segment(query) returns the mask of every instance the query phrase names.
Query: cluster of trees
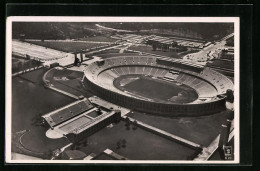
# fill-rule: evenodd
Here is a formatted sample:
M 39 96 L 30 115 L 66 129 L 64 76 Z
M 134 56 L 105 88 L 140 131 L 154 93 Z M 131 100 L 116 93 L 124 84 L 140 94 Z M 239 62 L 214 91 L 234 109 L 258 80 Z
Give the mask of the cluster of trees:
M 130 120 L 127 116 L 125 125 L 127 130 L 130 130 L 131 125 L 132 125 L 132 129 L 135 130 L 137 129 L 137 122 L 135 119 L 132 124 Z
M 38 126 L 47 127 L 47 125 L 42 117 L 41 118 L 42 114 L 40 112 L 39 114 L 34 116 L 31 120 L 31 122 L 32 120 L 31 125 L 35 126 Z
M 85 139 L 84 140 L 73 143 L 70 147 L 71 150 L 77 150 L 81 148 L 82 147 L 86 147 L 88 145 L 88 141 L 89 140 Z
M 54 150 L 49 149 L 49 150 L 43 153 L 43 158 L 49 160 L 54 157 Z
M 54 23 L 50 22 L 14 22 L 12 28 L 13 38 L 16 39 L 37 39 L 42 40 L 47 39 L 51 40 L 62 39 L 74 39 L 86 37 L 99 35 L 100 33 L 94 28 L 96 28 L 94 24 L 95 23 L 70 23 L 58 22 Z
M 30 68 L 37 67 L 43 64 L 39 61 L 33 60 L 24 60 L 22 61 L 16 62 L 12 64 L 12 72 L 17 72 L 26 70 Z
M 176 51 L 179 52 L 187 51 L 188 49 L 187 47 L 182 45 L 178 45 L 177 42 L 172 41 L 174 42 L 170 45 L 158 43 L 156 42 L 152 43 L 152 50 L 155 51 L 158 49 L 163 50 L 161 51 L 165 51 L 169 50 L 170 47 L 176 48 Z
M 223 37 L 228 34 L 234 31 L 234 25 L 231 23 L 169 23 L 171 22 L 165 23 L 142 23 L 144 22 L 136 23 L 132 22 L 129 22 L 125 23 L 100 23 L 100 25 L 117 29 L 127 30 L 136 31 L 145 30 L 160 29 L 164 30 L 166 29 L 174 31 L 174 30 L 178 29 L 182 29 L 184 32 L 189 30 L 202 36 L 204 39 L 209 40 L 214 40 L 220 38 L 218 37 Z
M 128 142 L 124 139 L 121 139 L 117 141 L 116 145 L 116 149 L 120 149 L 122 146 L 122 148 L 126 148 L 126 143 Z
M 226 92 L 226 100 L 231 103 L 235 102 L 234 101 L 234 92 L 232 90 L 228 89 Z
M 226 40 L 226 46 L 230 46 L 234 47 L 234 37 L 232 37 Z
M 102 34 L 106 34 L 105 32 L 99 31 L 95 25 L 97 23 L 68 23 L 58 22 L 54 23 L 50 22 L 13 22 L 13 38 L 18 39 L 23 35 L 23 38 L 30 39 L 42 39 L 40 40 L 49 39 L 53 40 L 58 39 L 76 39 L 86 37 L 94 36 Z M 167 29 L 173 31 L 180 28 L 185 32 L 191 31 L 200 35 L 207 40 L 214 40 L 224 36 L 233 31 L 234 27 L 232 23 L 142 23 L 118 23 L 112 22 L 114 23 L 98 23 L 104 26 L 113 28 L 118 29 L 135 31 L 138 32 L 142 30 L 151 30 L 151 34 L 153 29 L 159 29 L 163 30 Z M 111 34 L 115 34 L 115 31 L 112 31 Z
M 170 47 L 165 44 L 161 44 L 153 43 L 152 45 L 153 51 L 157 51 L 155 50 L 159 49 L 163 51 L 165 51 L 169 49 L 169 48 Z

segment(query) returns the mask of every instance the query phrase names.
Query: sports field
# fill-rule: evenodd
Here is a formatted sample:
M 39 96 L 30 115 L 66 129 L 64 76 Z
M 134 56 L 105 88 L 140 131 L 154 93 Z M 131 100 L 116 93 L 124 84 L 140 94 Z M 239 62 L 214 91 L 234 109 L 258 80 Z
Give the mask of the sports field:
M 51 139 L 45 136 L 47 130 L 46 128 L 38 127 L 33 129 L 32 129 L 27 133 L 24 134 L 21 138 L 21 142 L 22 144 L 26 149 L 36 153 L 45 153 L 51 150 L 53 150 L 52 151 L 65 146 L 70 143 L 68 139 L 63 137 L 64 138 L 55 139 Z
M 50 41 L 43 41 L 45 42 L 39 41 L 32 41 L 28 43 L 30 43 L 45 47 L 61 51 L 66 52 L 72 52 L 72 53 L 78 50 L 84 50 L 92 48 L 106 45 L 107 44 L 101 43 L 96 43 L 78 42 L 68 42 Z
M 140 54 L 136 53 L 131 53 L 124 51 L 124 53 L 119 53 L 119 50 L 117 49 L 112 49 L 106 53 L 106 51 L 99 53 L 95 54 L 98 56 L 104 58 L 108 58 L 122 56 L 137 56 Z
M 49 80 L 54 87 L 69 93 L 74 95 L 77 96 L 83 95 L 86 97 L 91 97 L 93 94 L 89 91 L 85 89 L 82 85 L 81 80 L 83 76 L 84 73 L 83 72 L 68 70 L 70 69 L 59 70 L 55 69 L 51 71 L 46 75 L 46 79 Z
M 130 92 L 137 95 L 158 101 L 168 101 L 173 98 L 175 100 L 170 102 L 179 103 L 187 103 L 195 100 L 198 96 L 195 91 L 191 88 L 184 85 L 178 85 L 164 81 L 156 79 L 146 76 L 139 76 L 138 75 L 139 79 L 136 79 L 137 76 L 122 76 L 124 77 L 119 77 L 114 83 L 119 89 Z M 119 84 L 125 81 L 123 80 L 125 79 L 130 79 L 128 78 L 133 78 L 134 80 L 123 86 L 118 85 L 119 82 Z
M 96 37 L 91 37 L 83 38 L 80 40 L 88 41 L 103 42 L 113 42 L 117 41 L 117 39 L 109 38 L 111 37 L 99 36 L 94 36 Z
M 171 51 L 167 51 L 157 50 L 153 51 L 153 48 L 150 46 L 132 46 L 127 49 L 132 50 L 144 52 L 154 54 L 165 56 L 175 58 L 180 58 L 180 56 L 175 52 Z

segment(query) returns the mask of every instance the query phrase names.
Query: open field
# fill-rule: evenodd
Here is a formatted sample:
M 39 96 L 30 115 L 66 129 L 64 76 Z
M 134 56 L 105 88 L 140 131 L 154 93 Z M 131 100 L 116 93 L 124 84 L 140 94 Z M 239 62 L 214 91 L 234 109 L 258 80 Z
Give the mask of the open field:
M 153 54 L 165 56 L 175 58 L 180 58 L 180 57 L 176 52 L 170 51 L 164 51 L 166 52 L 159 50 L 153 51 L 153 50 L 152 46 L 132 46 L 127 49 L 131 50 L 140 51 L 142 52 L 151 53 Z
M 144 130 L 140 128 L 133 130 L 132 127 L 128 130 L 126 128 L 125 123 L 126 122 L 122 121 L 115 125 L 111 128 L 107 127 L 101 130 L 87 138 L 88 145 L 85 147 L 81 147 L 78 150 L 82 151 L 88 155 L 92 153 L 98 154 L 108 148 L 120 155 L 130 159 L 137 160 L 184 160 L 196 151 L 185 146 L 169 140 L 161 137 L 150 132 Z M 125 147 L 117 148 L 117 141 L 124 139 L 126 140 Z
M 32 41 L 28 43 L 30 43 L 45 47 L 61 51 L 66 52 L 70 52 L 72 53 L 79 50 L 84 50 L 96 47 L 102 46 L 106 45 L 103 43 L 95 43 L 77 42 L 68 42 L 62 41 L 64 42 L 56 41 L 43 41 L 45 42 L 39 41 Z
M 109 38 L 111 37 L 100 36 L 97 36 L 93 37 L 82 38 L 79 40 L 88 41 L 93 41 L 96 42 L 94 41 L 99 42 L 113 42 L 117 41 L 117 39 Z
M 216 138 L 219 133 L 221 125 L 222 124 L 226 121 L 230 114 L 228 112 L 224 111 L 213 115 L 197 117 L 171 117 L 173 118 L 167 117 L 163 117 L 154 115 L 144 114 L 146 113 L 133 112 L 126 115 L 130 117 L 143 122 L 150 125 L 158 128 L 173 134 L 188 140 L 202 145 L 207 146 Z
M 116 53 L 112 52 L 114 53 L 108 53 L 96 54 L 96 56 L 104 58 L 108 58 L 120 56 L 137 56 L 140 54 L 136 53 L 118 53 L 119 51 L 118 49 Z

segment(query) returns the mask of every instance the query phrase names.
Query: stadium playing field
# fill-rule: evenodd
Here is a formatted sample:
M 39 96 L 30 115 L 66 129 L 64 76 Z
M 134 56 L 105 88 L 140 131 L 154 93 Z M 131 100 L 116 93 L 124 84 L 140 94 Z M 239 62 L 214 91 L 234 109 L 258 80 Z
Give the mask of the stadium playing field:
M 152 99 L 159 102 L 164 101 L 170 101 L 176 103 L 186 103 L 191 102 L 197 99 L 198 97 L 197 93 L 191 88 L 185 85 L 176 85 L 176 84 L 172 82 L 168 82 L 161 80 L 156 79 L 146 76 L 141 76 L 127 75 L 129 76 L 118 77 L 120 78 L 116 79 L 114 83 L 116 87 L 124 91 L 131 92 L 129 93 L 134 94 L 147 98 Z M 129 79 L 133 79 L 130 82 Z

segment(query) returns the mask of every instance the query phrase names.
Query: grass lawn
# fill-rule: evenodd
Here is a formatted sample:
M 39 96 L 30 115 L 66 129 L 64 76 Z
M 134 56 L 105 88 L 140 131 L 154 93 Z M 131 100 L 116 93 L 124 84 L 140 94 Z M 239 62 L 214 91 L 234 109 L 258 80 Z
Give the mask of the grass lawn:
M 51 41 L 47 41 L 43 42 L 39 41 L 32 41 L 28 43 L 30 43 L 38 45 L 49 48 L 65 52 L 70 52 L 72 53 L 78 50 L 84 49 L 84 50 L 96 47 L 103 46 L 106 44 L 102 43 L 96 43 L 78 42 L 67 42 Z
M 137 56 L 140 54 L 136 53 L 100 53 L 102 54 L 96 54 L 96 56 L 104 58 L 118 57 L 123 56 L 121 57 L 126 56 Z M 117 51 L 119 52 L 119 50 Z
M 166 52 L 159 50 L 153 51 L 152 47 L 150 46 L 132 46 L 127 49 L 132 50 L 144 52 L 154 54 L 165 56 L 175 58 L 180 58 L 180 57 L 176 52 L 168 51 L 164 51 Z
M 140 128 L 133 130 L 131 125 L 130 130 L 127 130 L 124 121 L 120 121 L 117 125 L 116 123 L 112 128 L 107 127 L 101 130 L 87 138 L 88 145 L 85 147 L 81 147 L 77 150 L 83 151 L 87 155 L 91 153 L 99 154 L 103 151 L 108 148 L 117 153 L 127 158 L 135 160 L 185 160 L 186 158 L 194 153 L 194 150 L 182 145 L 159 136 L 147 131 Z M 117 150 L 117 141 L 125 139 L 126 143 L 124 148 L 122 147 Z
M 191 141 L 202 145 L 207 146 L 214 140 L 219 133 L 221 126 L 226 120 L 229 115 L 226 111 L 219 113 L 213 115 L 197 117 L 178 117 L 172 118 L 146 114 L 137 112 L 133 112 L 126 115 L 130 117 L 163 130 L 173 134 Z
M 94 37 L 83 38 L 79 40 L 89 41 L 104 42 L 112 42 L 110 43 L 117 41 L 117 39 L 109 38 L 111 37 L 99 36 L 96 36 Z

